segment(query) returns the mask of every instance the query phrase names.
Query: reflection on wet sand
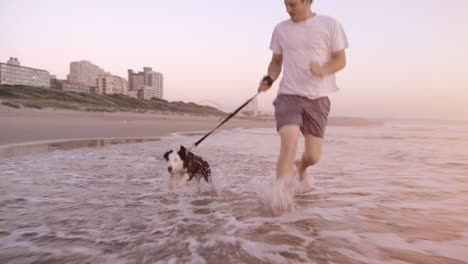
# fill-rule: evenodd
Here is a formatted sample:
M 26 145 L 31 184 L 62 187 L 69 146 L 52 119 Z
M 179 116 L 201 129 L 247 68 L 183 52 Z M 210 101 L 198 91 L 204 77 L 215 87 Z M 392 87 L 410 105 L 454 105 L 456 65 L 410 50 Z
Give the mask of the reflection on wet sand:
M 94 139 L 78 140 L 55 142 L 36 143 L 16 145 L 0 148 L 0 158 L 6 158 L 37 154 L 53 152 L 58 151 L 64 151 L 83 148 L 94 148 L 120 144 L 136 143 L 156 141 L 161 140 L 158 138 L 142 138 L 138 139 Z

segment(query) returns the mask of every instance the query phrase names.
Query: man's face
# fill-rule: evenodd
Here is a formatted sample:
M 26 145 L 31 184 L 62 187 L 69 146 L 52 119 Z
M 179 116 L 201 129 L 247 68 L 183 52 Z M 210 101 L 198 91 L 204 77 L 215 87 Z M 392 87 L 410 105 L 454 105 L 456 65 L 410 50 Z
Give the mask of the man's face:
M 309 0 L 285 0 L 285 5 L 288 13 L 293 21 L 301 20 L 307 16 L 307 13 L 310 8 L 310 5 L 311 1 Z

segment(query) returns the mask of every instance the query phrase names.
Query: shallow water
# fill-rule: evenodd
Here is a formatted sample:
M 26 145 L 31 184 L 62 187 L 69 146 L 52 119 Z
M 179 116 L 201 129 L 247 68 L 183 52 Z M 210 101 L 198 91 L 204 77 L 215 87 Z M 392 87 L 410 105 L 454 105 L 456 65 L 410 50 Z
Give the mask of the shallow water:
M 273 180 L 279 140 L 274 130 L 260 129 L 224 131 L 208 137 L 194 152 L 210 161 L 218 194 L 199 193 L 194 185 L 172 192 L 167 189 L 166 165 L 162 157 L 164 151 L 181 145 L 190 146 L 199 136 L 175 137 L 158 141 L 54 152 L 0 159 L 0 263 L 373 263 L 468 263 L 468 127 L 402 125 L 395 123 L 379 127 L 329 127 L 321 162 L 309 170 L 315 181 L 316 188 L 308 194 L 294 196 L 294 211 L 274 217 L 260 200 L 258 193 L 266 189 Z
M 59 151 L 64 151 L 83 148 L 90 148 L 103 147 L 112 145 L 147 142 L 158 141 L 161 139 L 159 138 L 148 138 L 126 139 L 119 139 L 88 139 L 74 140 L 41 142 L 10 145 L 0 147 L 0 158 L 7 158 L 38 154 Z

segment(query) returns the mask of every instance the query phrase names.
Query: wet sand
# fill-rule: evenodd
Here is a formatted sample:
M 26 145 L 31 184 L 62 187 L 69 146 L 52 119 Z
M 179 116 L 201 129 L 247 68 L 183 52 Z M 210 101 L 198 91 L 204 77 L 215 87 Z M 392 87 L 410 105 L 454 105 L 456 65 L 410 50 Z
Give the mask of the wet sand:
M 203 116 L 183 114 L 151 113 L 134 113 L 124 112 L 106 113 L 53 110 L 11 109 L 0 105 L 0 146 L 22 143 L 42 141 L 56 141 L 86 139 L 118 139 L 141 138 L 156 138 L 169 135 L 176 132 L 200 132 L 209 131 L 218 125 L 222 118 L 213 116 Z M 235 118 L 223 125 L 221 129 L 246 128 L 259 128 L 274 127 L 274 120 L 247 120 Z

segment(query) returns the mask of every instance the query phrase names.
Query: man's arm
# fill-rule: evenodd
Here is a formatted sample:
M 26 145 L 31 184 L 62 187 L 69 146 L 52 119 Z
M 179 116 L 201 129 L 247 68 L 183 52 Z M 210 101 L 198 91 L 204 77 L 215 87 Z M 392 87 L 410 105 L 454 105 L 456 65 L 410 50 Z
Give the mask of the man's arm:
M 334 52 L 329 62 L 323 66 L 318 65 L 313 63 L 310 65 L 310 69 L 315 76 L 323 77 L 327 75 L 335 73 L 342 69 L 346 66 L 346 57 L 345 50 L 339 50 L 341 51 Z
M 283 57 L 282 54 L 273 54 L 272 59 L 269 65 L 268 70 L 268 75 L 274 80 L 276 80 L 279 76 L 282 70 Z
M 283 58 L 282 54 L 273 54 L 271 61 L 268 67 L 268 76 L 274 81 L 278 78 L 282 70 Z M 266 80 L 262 80 L 259 85 L 258 92 L 262 92 L 267 90 L 271 87 Z

